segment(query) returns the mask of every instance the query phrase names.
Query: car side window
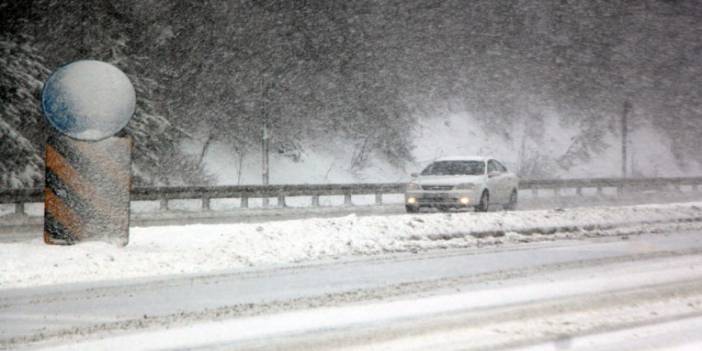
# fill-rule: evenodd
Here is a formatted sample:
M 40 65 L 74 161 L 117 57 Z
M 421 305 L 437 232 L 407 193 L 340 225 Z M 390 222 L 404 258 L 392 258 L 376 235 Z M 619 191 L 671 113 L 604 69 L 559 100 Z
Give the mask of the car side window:
M 488 163 L 488 170 L 487 168 L 488 174 L 491 173 L 496 172 L 498 171 L 497 166 L 494 160 L 489 160 Z
M 502 164 L 498 161 L 495 161 L 498 171 L 504 173 L 508 172 L 507 168 Z

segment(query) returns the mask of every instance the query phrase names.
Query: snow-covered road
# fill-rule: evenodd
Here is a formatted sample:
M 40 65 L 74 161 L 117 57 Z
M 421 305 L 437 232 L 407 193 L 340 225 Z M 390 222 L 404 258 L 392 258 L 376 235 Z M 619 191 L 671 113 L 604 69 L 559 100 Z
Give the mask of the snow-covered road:
M 0 348 L 95 349 L 337 349 L 343 347 L 350 349 L 405 350 L 528 347 L 602 346 L 602 333 L 622 331 L 613 337 L 620 346 L 641 342 L 640 333 L 625 331 L 660 324 L 668 331 L 672 322 L 680 330 L 656 338 L 657 346 L 696 345 L 702 336 L 685 331 L 698 325 L 702 307 L 702 232 L 680 232 L 504 244 L 496 247 L 476 247 L 420 253 L 387 254 L 289 267 L 238 270 L 213 274 L 122 281 L 98 282 L 2 290 L 0 301 Z
M 597 207 L 510 212 L 413 214 L 302 219 L 261 223 L 213 224 L 132 228 L 132 241 L 125 249 L 92 241 L 69 247 L 46 246 L 39 239 L 0 244 L 0 348 L 113 349 L 231 348 L 252 349 L 389 349 L 543 347 L 601 344 L 605 333 L 622 330 L 616 337 L 619 343 L 640 342 L 633 330 L 656 324 L 676 325 L 682 332 L 670 334 L 671 338 L 688 339 L 702 307 L 702 202 L 649 205 Z M 672 341 L 692 345 L 701 339 Z

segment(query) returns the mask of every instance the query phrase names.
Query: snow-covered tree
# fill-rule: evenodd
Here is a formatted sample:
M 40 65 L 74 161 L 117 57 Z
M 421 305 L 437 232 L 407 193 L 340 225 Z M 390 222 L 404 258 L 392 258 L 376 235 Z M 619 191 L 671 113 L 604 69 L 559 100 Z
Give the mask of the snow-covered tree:
M 10 138 L 4 141 L 25 151 L 21 153 L 8 146 L 1 151 L 16 155 L 24 155 L 19 163 L 34 171 L 41 168 L 39 152 L 44 141 L 43 124 L 40 120 L 39 91 L 48 74 L 47 67 L 54 69 L 59 65 L 81 59 L 95 59 L 112 63 L 127 73 L 137 92 L 137 110 L 125 131 L 134 138 L 133 169 L 136 184 L 172 184 L 205 183 L 209 180 L 195 159 L 182 153 L 179 146 L 186 134 L 166 118 L 167 111 L 162 102 L 163 82 L 153 77 L 149 59 L 139 53 L 139 46 L 144 44 L 143 38 L 133 35 L 135 29 L 143 25 L 134 14 L 135 9 L 130 1 L 100 1 L 96 2 L 70 1 L 55 2 L 38 0 L 33 2 L 27 7 L 21 7 L 18 14 L 28 16 L 23 19 L 14 18 L 15 31 L 42 33 L 34 37 L 7 34 L 1 45 L 10 55 L 4 55 L 0 60 L 6 60 L 2 74 L 3 99 L 10 99 L 8 104 L 3 104 L 2 118 L 11 125 L 15 125 L 19 135 L 35 146 L 34 150 L 25 150 L 23 140 Z M 29 174 L 34 181 L 41 178 L 23 168 L 15 166 L 16 173 Z M 44 58 L 40 60 L 39 52 L 44 53 Z
M 568 150 L 555 154 L 529 145 L 528 159 L 545 160 L 561 168 L 572 168 L 613 146 L 603 142 L 616 135 L 623 102 L 633 104 L 631 119 L 645 119 L 671 137 L 673 150 L 680 161 L 702 160 L 695 143 L 702 134 L 702 97 L 698 87 L 702 82 L 702 64 L 698 58 L 702 48 L 702 9 L 696 0 L 623 0 L 563 1 L 497 0 L 428 2 L 424 0 L 352 1 L 237 1 L 101 0 L 90 2 L 76 0 L 19 2 L 0 0 L 0 19 L 7 29 L 4 40 L 20 44 L 20 33 L 35 35 L 28 41 L 45 56 L 45 67 L 51 69 L 76 59 L 93 58 L 114 63 L 128 74 L 138 91 L 139 107 L 127 131 L 136 138 L 135 173 L 139 182 L 173 184 L 205 181 L 201 160 L 216 141 L 230 146 L 240 157 L 258 153 L 264 123 L 272 136 L 271 149 L 298 160 L 311 141 L 342 140 L 354 154 L 351 169 L 367 167 L 371 158 L 381 157 L 400 165 L 413 158 L 412 130 L 420 119 L 430 119 L 446 111 L 465 110 L 477 120 L 475 127 L 519 145 L 514 136 L 525 120 L 549 111 L 559 116 L 561 123 L 580 127 Z M 196 138 L 203 147 L 193 158 L 183 154 L 178 144 L 185 138 Z M 39 135 L 28 135 L 28 127 L 20 132 L 31 144 L 41 145 Z
M 12 38 L 0 34 L 0 94 L 0 189 L 28 187 L 34 187 L 39 185 L 43 178 L 43 164 L 40 155 L 43 149 L 40 139 L 44 129 L 39 102 L 43 81 L 49 74 L 43 59 L 36 48 L 31 44 L 32 38 L 26 35 Z

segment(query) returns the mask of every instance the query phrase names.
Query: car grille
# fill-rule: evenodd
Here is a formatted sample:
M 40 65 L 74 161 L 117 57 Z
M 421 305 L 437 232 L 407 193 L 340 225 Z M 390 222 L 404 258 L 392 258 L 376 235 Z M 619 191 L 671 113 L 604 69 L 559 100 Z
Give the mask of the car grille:
M 454 199 L 452 199 L 448 197 L 440 196 L 425 196 L 420 198 L 417 200 L 421 203 L 444 202 L 450 201 Z
M 422 189 L 424 190 L 437 191 L 441 191 L 452 190 L 454 186 L 450 185 L 422 185 Z

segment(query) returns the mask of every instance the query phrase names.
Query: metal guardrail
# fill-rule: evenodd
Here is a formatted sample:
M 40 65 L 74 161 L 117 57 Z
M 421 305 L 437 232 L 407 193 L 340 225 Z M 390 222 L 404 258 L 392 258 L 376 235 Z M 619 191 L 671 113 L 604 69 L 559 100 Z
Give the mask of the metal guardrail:
M 536 188 L 543 189 L 566 188 L 598 188 L 611 187 L 615 188 L 632 187 L 654 187 L 671 186 L 675 187 L 684 186 L 697 186 L 702 185 L 702 177 L 671 177 L 667 178 L 591 178 L 569 179 L 552 179 L 530 180 L 524 180 L 520 181 L 520 189 L 532 189 Z
M 263 185 L 221 186 L 140 187 L 132 188 L 131 201 L 161 201 L 161 209 L 168 209 L 168 200 L 179 200 L 198 199 L 202 201 L 202 210 L 210 210 L 210 199 L 227 198 L 237 198 L 241 200 L 240 207 L 244 208 L 248 207 L 248 198 L 277 198 L 279 207 L 285 205 L 285 198 L 293 196 L 311 196 L 311 206 L 319 206 L 319 196 L 344 196 L 345 205 L 352 205 L 351 195 L 375 195 L 375 203 L 381 206 L 383 194 L 398 194 L 404 192 L 406 183 L 369 183 L 367 184 Z M 625 178 L 561 179 L 520 180 L 520 189 L 537 192 L 541 189 L 551 189 L 557 197 L 563 189 L 576 189 L 576 194 L 581 195 L 584 188 L 595 188 L 600 194 L 604 188 L 616 188 L 620 194 L 625 189 L 640 189 L 670 187 L 678 189 L 682 186 L 691 186 L 695 191 L 702 183 L 702 177 L 680 177 L 676 178 Z M 10 190 L 0 190 L 0 204 L 16 204 L 15 213 L 24 213 L 24 203 L 44 202 L 42 189 L 12 189 Z

